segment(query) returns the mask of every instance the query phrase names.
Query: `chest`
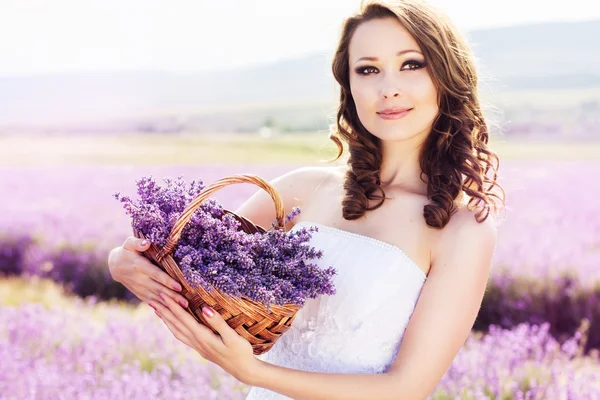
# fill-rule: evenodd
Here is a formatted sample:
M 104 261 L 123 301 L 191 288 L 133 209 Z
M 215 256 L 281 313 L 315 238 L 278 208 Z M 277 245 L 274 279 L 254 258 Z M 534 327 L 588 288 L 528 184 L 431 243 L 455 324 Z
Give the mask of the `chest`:
M 316 190 L 310 200 L 301 207 L 302 212 L 297 221 L 314 222 L 340 230 L 375 239 L 395 246 L 401 249 L 428 275 L 431 264 L 431 253 L 437 232 L 427 226 L 423 217 L 423 208 L 425 204 L 422 198 L 411 195 L 401 196 L 397 194 L 386 194 L 388 198 L 377 210 L 367 211 L 361 218 L 354 220 L 346 220 L 343 216 L 343 210 L 342 206 L 345 193 L 341 185 L 327 185 Z M 377 204 L 378 200 L 370 201 L 370 206 Z

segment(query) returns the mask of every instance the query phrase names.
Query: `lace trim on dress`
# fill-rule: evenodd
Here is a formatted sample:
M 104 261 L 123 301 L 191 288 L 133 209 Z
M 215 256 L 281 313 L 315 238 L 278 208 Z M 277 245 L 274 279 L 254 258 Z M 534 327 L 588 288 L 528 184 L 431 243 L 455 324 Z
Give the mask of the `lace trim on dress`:
M 404 250 L 397 246 L 375 238 L 329 226 L 319 223 L 311 221 L 299 221 L 294 227 L 302 225 L 307 225 L 316 226 L 320 229 L 326 230 L 331 233 L 360 240 L 395 252 L 401 255 L 413 267 L 420 273 L 422 279 L 426 279 L 427 277 L 425 273 L 414 260 L 408 256 Z

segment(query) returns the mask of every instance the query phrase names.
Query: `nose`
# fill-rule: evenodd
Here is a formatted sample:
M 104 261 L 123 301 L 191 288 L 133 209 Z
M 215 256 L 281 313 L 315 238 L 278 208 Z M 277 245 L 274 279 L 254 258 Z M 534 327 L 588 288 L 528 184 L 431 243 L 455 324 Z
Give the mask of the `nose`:
M 380 87 L 380 95 L 382 100 L 387 100 L 385 99 L 399 97 L 401 92 L 400 88 L 402 79 L 398 73 L 392 72 L 385 72 L 380 75 L 379 83 Z
M 389 82 L 384 82 L 384 85 L 381 90 L 381 95 L 383 99 L 387 99 L 393 97 L 397 97 L 400 95 L 400 91 L 396 85 L 392 82 L 387 81 Z
M 389 89 L 391 90 L 384 91 L 383 94 L 383 98 L 386 99 L 389 97 L 398 97 L 399 95 L 399 91 L 396 89 Z

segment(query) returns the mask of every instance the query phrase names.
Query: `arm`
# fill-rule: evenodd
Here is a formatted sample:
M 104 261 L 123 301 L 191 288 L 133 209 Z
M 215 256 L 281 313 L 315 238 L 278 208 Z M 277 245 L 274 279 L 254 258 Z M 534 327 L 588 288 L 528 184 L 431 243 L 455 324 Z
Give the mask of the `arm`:
M 414 399 L 414 397 L 398 397 L 397 383 L 390 374 L 342 374 L 307 372 L 273 365 L 257 359 L 260 363 L 255 369 L 252 377 L 245 381 L 249 385 L 262 387 L 282 394 L 297 400 L 355 400 Z
M 253 386 L 259 386 L 299 400 L 378 399 L 418 400 L 427 398 L 441 379 L 464 344 L 470 333 L 481 304 L 489 275 L 491 260 L 497 237 L 494 221 L 491 215 L 480 225 L 469 211 L 456 213 L 440 238 L 440 244 L 433 257 L 431 270 L 405 332 L 399 352 L 389 371 L 383 374 L 331 374 L 307 372 L 280 367 L 260 361 L 246 382 Z
M 308 166 L 310 167 L 301 167 L 288 172 L 268 182 L 277 190 L 280 195 L 286 212 L 290 213 L 293 207 L 298 207 L 302 210 L 309 202 L 311 197 L 319 186 L 326 182 L 330 174 L 328 168 Z M 254 223 L 268 229 L 276 218 L 276 212 L 273 200 L 267 192 L 262 189 L 259 189 L 237 209 L 235 213 L 243 216 L 250 220 Z M 287 232 L 297 221 L 291 221 L 286 224 L 285 229 Z

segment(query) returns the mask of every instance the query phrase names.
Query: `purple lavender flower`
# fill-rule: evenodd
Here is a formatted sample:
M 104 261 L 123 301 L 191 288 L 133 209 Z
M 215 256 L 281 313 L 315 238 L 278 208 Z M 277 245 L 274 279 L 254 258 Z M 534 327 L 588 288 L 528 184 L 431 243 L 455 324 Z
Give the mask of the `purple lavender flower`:
M 337 271 L 332 267 L 324 269 L 308 261 L 322 258 L 322 252 L 306 244 L 318 227 L 302 228 L 293 232 L 271 229 L 264 233 L 248 234 L 241 230 L 239 221 L 225 212 L 222 206 L 214 199 L 206 199 L 196 210 L 182 232 L 173 256 L 180 267 L 187 282 L 194 287 L 201 287 L 209 291 L 216 288 L 230 296 L 243 297 L 265 304 L 268 308 L 273 304 L 281 305 L 290 303 L 302 306 L 307 299 L 317 297 L 323 294 L 332 295 L 336 293 L 332 280 Z M 114 194 L 115 198 L 122 202 L 127 214 L 132 217 L 132 227 L 141 232 L 159 247 L 164 246 L 173 227 L 187 206 L 205 188 L 202 181 L 193 181 L 187 186 L 181 175 L 177 179 L 165 178 L 166 187 L 160 187 L 151 175 L 136 181 L 140 200 L 135 202 L 119 193 Z M 286 223 L 292 220 L 300 214 L 301 210 L 295 206 L 285 219 Z

